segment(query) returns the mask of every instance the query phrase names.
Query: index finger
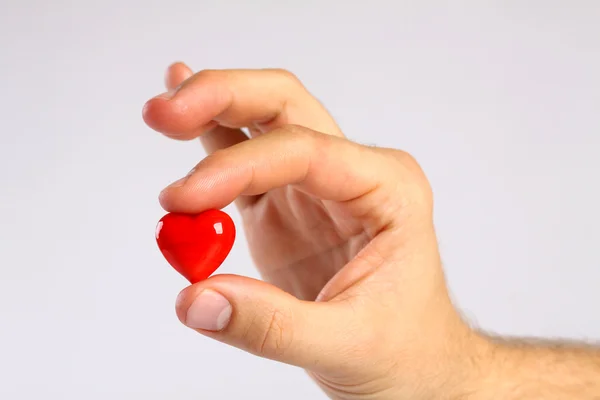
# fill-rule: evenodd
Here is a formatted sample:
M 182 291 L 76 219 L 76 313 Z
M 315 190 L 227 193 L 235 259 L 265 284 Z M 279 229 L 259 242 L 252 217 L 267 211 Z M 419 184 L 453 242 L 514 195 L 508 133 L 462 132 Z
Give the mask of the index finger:
M 251 196 L 258 200 L 259 196 L 273 189 L 291 185 L 302 192 L 320 199 L 343 203 L 353 216 L 378 222 L 390 220 L 395 213 L 395 205 L 399 194 L 389 188 L 401 185 L 408 190 L 410 185 L 403 183 L 405 171 L 382 152 L 356 144 L 344 139 L 316 132 L 303 127 L 288 126 L 283 128 L 213 153 L 198 164 L 189 175 L 168 187 L 161 193 L 160 202 L 166 211 L 195 214 L 211 208 L 222 209 L 240 196 Z
M 149 100 L 144 107 L 144 119 L 150 127 L 168 136 L 180 139 L 193 139 L 213 127 L 215 123 L 231 128 L 250 127 L 266 132 L 289 124 L 304 126 L 314 130 L 337 136 L 344 136 L 331 116 L 319 101 L 309 93 L 295 76 L 287 71 L 275 69 L 263 70 L 209 70 L 201 71 L 185 81 L 177 90 L 168 92 Z

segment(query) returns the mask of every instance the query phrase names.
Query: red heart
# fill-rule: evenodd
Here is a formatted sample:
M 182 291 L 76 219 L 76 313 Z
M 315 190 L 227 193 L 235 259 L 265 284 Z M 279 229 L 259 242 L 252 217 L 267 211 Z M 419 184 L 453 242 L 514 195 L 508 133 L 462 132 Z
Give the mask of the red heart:
M 229 215 L 219 210 L 209 210 L 196 215 L 172 213 L 166 214 L 158 223 L 156 230 L 156 239 L 160 250 L 171 266 L 193 284 L 207 278 L 218 268 L 228 255 L 233 245 L 235 238 L 235 226 Z

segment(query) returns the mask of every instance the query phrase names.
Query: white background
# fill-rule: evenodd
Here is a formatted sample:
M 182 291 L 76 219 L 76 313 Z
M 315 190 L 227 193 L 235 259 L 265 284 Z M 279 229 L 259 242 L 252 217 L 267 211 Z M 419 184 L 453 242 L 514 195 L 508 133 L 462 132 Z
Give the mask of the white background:
M 174 314 L 174 299 L 186 282 L 165 263 L 154 242 L 154 226 L 163 213 L 156 199 L 161 187 L 185 174 L 203 155 L 198 142 L 172 142 L 144 127 L 140 111 L 146 99 L 162 91 L 163 71 L 171 61 L 184 60 L 196 69 L 281 67 L 293 70 L 336 117 L 349 137 L 362 143 L 398 147 L 415 154 L 429 175 L 436 195 L 436 223 L 451 290 L 466 315 L 483 328 L 505 334 L 600 339 L 600 258 L 600 190 L 600 2 L 592 1 L 453 2 L 365 1 L 130 1 L 0 0 L 0 355 L 0 398 L 12 399 L 324 399 L 301 370 L 257 358 L 202 337 L 180 325 Z M 242 236 L 220 271 L 255 276 Z

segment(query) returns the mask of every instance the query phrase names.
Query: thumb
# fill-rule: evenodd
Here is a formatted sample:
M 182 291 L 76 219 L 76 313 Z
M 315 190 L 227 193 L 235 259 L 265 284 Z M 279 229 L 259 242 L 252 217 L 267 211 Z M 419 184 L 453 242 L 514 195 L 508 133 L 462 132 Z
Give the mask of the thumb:
M 177 300 L 177 315 L 183 324 L 206 336 L 231 345 L 259 356 L 294 365 L 317 372 L 326 370 L 339 369 L 345 362 L 340 355 L 349 354 L 353 344 L 348 340 L 357 338 L 348 332 L 358 332 L 357 322 L 343 302 L 333 302 L 323 303 L 302 301 L 283 291 L 267 283 L 253 279 L 234 275 L 218 275 L 183 289 Z

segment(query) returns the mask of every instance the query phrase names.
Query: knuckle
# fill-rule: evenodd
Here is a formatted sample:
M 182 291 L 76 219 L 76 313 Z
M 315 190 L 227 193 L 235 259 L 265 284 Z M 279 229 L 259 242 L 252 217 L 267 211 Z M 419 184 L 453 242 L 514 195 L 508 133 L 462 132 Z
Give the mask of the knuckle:
M 403 177 L 401 184 L 402 192 L 410 197 L 410 202 L 413 203 L 429 205 L 433 203 L 433 192 L 429 182 L 421 166 L 413 155 L 405 151 L 397 149 L 381 149 L 385 155 L 389 157 L 392 161 L 400 170 Z M 410 190 L 407 192 L 404 190 L 407 186 Z
M 257 354 L 264 357 L 274 357 L 282 355 L 290 347 L 293 340 L 292 319 L 291 313 L 278 310 L 272 310 L 266 319 L 262 321 L 262 326 L 259 330 L 260 334 L 256 336 L 253 351 Z
M 287 124 L 279 128 L 275 131 L 272 132 L 282 136 L 286 140 L 302 146 L 307 145 L 314 145 L 321 135 L 317 132 L 305 127 L 298 125 L 291 124 Z
M 392 157 L 398 162 L 410 169 L 421 169 L 416 159 L 409 153 L 405 151 L 397 149 L 388 149 Z

